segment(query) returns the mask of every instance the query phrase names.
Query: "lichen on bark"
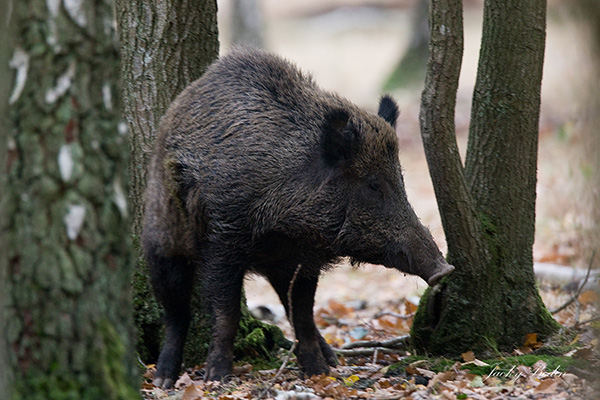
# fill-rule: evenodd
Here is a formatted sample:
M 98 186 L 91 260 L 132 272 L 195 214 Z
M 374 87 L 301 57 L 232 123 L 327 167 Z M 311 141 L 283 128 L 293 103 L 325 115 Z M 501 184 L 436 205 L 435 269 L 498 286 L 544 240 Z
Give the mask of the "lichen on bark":
M 119 66 L 112 23 L 113 3 L 107 0 L 61 6 L 61 2 L 27 1 L 11 2 L 9 48 L 14 61 L 9 79 L 12 86 L 8 114 L 7 147 L 3 152 L 2 205 L 0 209 L 2 254 L 3 287 L 6 301 L 2 311 L 0 326 L 12 352 L 2 358 L 3 368 L 11 371 L 12 397 L 32 399 L 117 398 L 123 399 L 136 397 L 137 372 L 134 367 L 132 332 L 130 279 L 133 263 L 127 208 L 119 200 L 119 191 L 126 191 L 128 154 L 124 146 L 128 139 L 119 132 L 118 70 Z

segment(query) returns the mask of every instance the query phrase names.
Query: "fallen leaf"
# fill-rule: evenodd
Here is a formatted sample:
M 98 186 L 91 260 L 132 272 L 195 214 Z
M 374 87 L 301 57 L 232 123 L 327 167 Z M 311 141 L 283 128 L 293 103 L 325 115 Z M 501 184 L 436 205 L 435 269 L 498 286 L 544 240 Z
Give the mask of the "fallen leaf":
M 538 341 L 536 333 L 531 333 L 526 335 L 526 339 L 525 342 L 522 347 L 538 348 L 542 346 L 542 343 Z
M 577 351 L 573 354 L 573 358 L 585 359 L 586 360 L 591 361 L 594 357 L 592 346 L 587 346 L 576 350 Z
M 487 378 L 483 381 L 485 382 L 487 386 L 491 387 L 499 385 L 503 382 L 498 378 L 494 376 L 490 377 L 485 377 Z
M 156 369 L 148 369 L 144 372 L 143 376 L 144 378 L 152 380 L 153 378 L 154 380 L 155 370 Z
M 434 377 L 436 374 L 432 371 L 429 370 L 416 367 L 415 369 L 416 369 L 417 374 L 425 377 L 430 379 Z
M 531 369 L 529 367 L 522 365 L 520 365 L 516 367 L 518 371 L 521 375 L 522 376 L 528 377 L 533 374 L 532 373 Z
M 535 392 L 538 393 L 555 393 L 557 390 L 559 384 L 559 380 L 550 378 L 549 379 L 545 379 L 541 381 L 539 385 L 535 388 Z
M 353 308 L 345 306 L 345 305 L 334 300 L 330 300 L 328 303 L 328 306 L 332 313 L 334 315 L 339 318 L 351 315 L 354 311 Z
M 542 360 L 538 360 L 533 364 L 532 368 L 534 372 L 534 374 L 538 374 L 538 375 L 545 372 L 547 367 L 547 363 Z
M 385 389 L 389 388 L 393 386 L 391 382 L 387 379 L 382 379 L 378 381 L 378 385 L 380 389 Z
M 189 386 L 187 386 L 184 390 L 182 395 L 181 400 L 195 400 L 202 399 L 203 395 L 204 394 L 202 390 L 193 385 Z
M 234 366 L 233 370 L 233 374 L 237 376 L 249 373 L 253 370 L 253 368 L 252 364 L 247 363 L 242 365 L 236 366 Z
M 477 376 L 470 382 L 469 386 L 477 388 L 478 387 L 482 387 L 485 385 L 481 376 Z
M 408 315 L 416 312 L 417 309 L 419 305 L 414 303 L 408 299 L 406 299 L 405 302 L 405 313 Z
M 444 382 L 454 379 L 456 377 L 456 373 L 453 371 L 446 371 L 444 372 L 437 373 L 435 377 L 433 378 L 437 380 L 437 381 Z
M 600 302 L 600 297 L 596 291 L 592 290 L 586 290 L 579 295 L 578 299 L 581 304 L 586 305 L 592 303 L 596 304 Z
M 193 385 L 193 381 L 187 373 L 184 373 L 176 382 L 174 386 L 175 388 L 180 389 L 188 386 Z
M 360 377 L 356 375 L 351 375 L 351 376 L 344 378 L 343 379 L 345 385 L 348 386 L 353 386 L 356 381 L 360 380 Z
M 468 351 L 466 352 L 461 354 L 461 356 L 465 362 L 470 362 L 474 360 L 475 360 L 475 356 L 473 352 L 474 351 Z
M 470 361 L 462 364 L 463 366 L 472 364 L 478 366 L 488 366 L 490 365 L 480 360 L 475 358 L 473 361 Z

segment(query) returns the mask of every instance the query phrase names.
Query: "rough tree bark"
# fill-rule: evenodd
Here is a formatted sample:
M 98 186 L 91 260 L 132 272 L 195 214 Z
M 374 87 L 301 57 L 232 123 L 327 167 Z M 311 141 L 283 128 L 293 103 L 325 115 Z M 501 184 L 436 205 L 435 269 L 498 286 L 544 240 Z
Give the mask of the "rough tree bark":
M 201 76 L 204 71 L 218 56 L 219 46 L 216 15 L 217 7 L 215 0 L 193 2 L 173 0 L 165 1 L 139 0 L 117 0 L 117 22 L 119 30 L 123 86 L 124 115 L 130 131 L 130 145 L 131 157 L 130 166 L 131 180 L 130 199 L 133 210 L 133 231 L 136 241 L 140 236 L 147 165 L 160 119 L 174 98 L 190 83 Z M 145 264 L 141 262 L 134 276 L 134 313 L 138 334 L 137 348 L 143 360 L 157 360 L 162 332 L 161 312 L 149 286 Z M 196 313 L 191 329 L 196 335 L 189 337 L 187 354 L 196 354 L 201 358 L 205 353 L 206 336 L 202 335 L 205 316 L 201 313 Z M 194 296 L 195 310 L 202 310 L 200 296 Z M 200 342 L 191 344 L 195 337 L 199 338 Z
M 119 128 L 118 61 L 112 1 L 72 2 L 24 0 L 9 2 L 12 11 L 0 15 L 10 19 L 9 51 L 10 55 L 8 130 L 3 131 L 2 172 L 0 219 L 2 252 L 0 256 L 4 303 L 0 316 L 0 337 L 9 343 L 0 353 L 2 369 L 10 373 L 11 394 L 2 393 L 2 399 L 109 399 L 137 398 L 131 314 L 130 277 L 133 265 L 126 194 L 128 153 L 124 148 L 127 138 Z
M 131 135 L 131 161 L 130 168 L 132 177 L 130 197 L 134 212 L 134 235 L 139 238 L 143 208 L 143 194 L 145 186 L 147 165 L 160 119 L 174 98 L 190 83 L 201 76 L 205 69 L 218 57 L 219 45 L 216 14 L 217 5 L 215 0 L 205 0 L 198 2 L 179 1 L 117 0 L 117 19 L 120 32 L 122 64 L 124 111 Z M 134 277 L 134 301 L 136 325 L 138 329 L 138 351 L 144 361 L 156 361 L 163 333 L 162 313 L 152 294 L 147 278 L 147 269 L 141 261 Z M 274 343 L 285 344 L 282 334 L 277 328 L 262 324 L 251 317 L 244 306 L 240 332 L 236 343 L 237 355 L 246 354 L 250 346 L 251 354 L 268 357 Z M 210 340 L 208 318 L 202 305 L 201 284 L 196 284 L 192 302 L 193 317 L 184 352 L 185 365 L 199 365 L 205 358 Z
M 7 78 L 9 76 L 8 63 L 9 58 L 8 43 L 9 32 L 8 25 L 10 15 L 9 10 L 13 7 L 9 1 L 4 1 L 0 3 L 0 15 L 7 17 L 0 19 L 0 132 L 0 136 L 6 135 L 8 128 L 7 113 L 7 109 L 9 94 L 9 82 Z M 7 276 L 8 270 L 6 257 L 0 256 L 0 327 L 4 326 L 6 319 L 4 314 L 6 307 L 6 295 L 8 288 L 5 284 L 7 281 Z M 5 169 L 7 157 L 7 141 L 0 138 L 0 189 L 0 209 L 2 209 L 4 203 L 6 183 L 6 178 Z M 9 368 L 0 368 L 0 399 L 10 399 L 9 388 L 9 383 L 11 380 Z M 8 365 L 8 344 L 6 340 L 5 332 L 0 328 L 0 363 L 6 366 Z M 0 212 L 0 235 L 4 235 L 3 229 L 6 225 L 6 217 L 5 213 Z M 7 245 L 0 237 L 0 254 L 6 254 L 7 250 Z
M 456 144 L 454 122 L 454 108 L 463 47 L 462 4 L 461 0 L 433 0 L 430 12 L 430 55 L 421 109 L 421 132 L 448 246 L 448 261 L 456 266 L 456 271 L 441 285 L 426 292 L 415 318 L 412 333 L 413 342 L 416 347 L 435 354 L 459 354 L 465 351 L 511 350 L 524 342 L 526 334 L 533 333 L 546 337 L 557 329 L 557 325 L 545 308 L 537 291 L 533 269 L 532 249 L 535 223 L 535 196 L 538 128 L 541 80 L 545 40 L 545 0 L 535 0 L 525 3 L 515 1 L 503 2 L 489 0 L 485 2 L 482 43 L 473 103 L 466 164 L 463 168 Z

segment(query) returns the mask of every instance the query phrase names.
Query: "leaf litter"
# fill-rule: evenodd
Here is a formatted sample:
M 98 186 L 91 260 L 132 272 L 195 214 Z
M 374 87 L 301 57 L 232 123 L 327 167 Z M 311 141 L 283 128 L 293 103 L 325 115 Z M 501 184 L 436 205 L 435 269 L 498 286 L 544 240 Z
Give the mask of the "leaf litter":
M 598 383 L 594 383 L 595 374 L 591 369 L 600 365 L 598 342 L 599 322 L 592 319 L 598 316 L 597 301 L 586 299 L 595 295 L 582 292 L 578 304 L 567 307 L 554 317 L 564 325 L 573 324 L 576 312 L 581 318 L 589 318 L 591 322 L 581 321 L 567 346 L 552 342 L 541 343 L 535 333 L 528 334 L 522 346 L 496 360 L 480 360 L 473 351 L 464 352 L 460 360 L 420 359 L 411 353 L 407 343 L 408 335 L 418 301 L 413 298 L 381 303 L 328 301 L 315 307 L 315 319 L 320 330 L 330 345 L 344 354 L 339 357 L 340 365 L 332 369 L 330 376 L 323 375 L 302 379 L 294 357 L 277 377 L 277 370 L 255 370 L 251 364 L 236 365 L 233 378 L 226 383 L 204 382 L 202 366 L 187 369 L 177 382 L 173 390 L 164 390 L 151 384 L 155 365 L 148 366 L 141 392 L 145 399 L 176 399 L 186 400 L 217 399 L 222 400 L 255 399 L 297 400 L 306 399 L 371 399 L 375 400 L 424 399 L 600 399 Z M 541 284 L 540 291 L 545 300 L 550 296 L 560 297 L 560 288 L 550 288 Z M 545 353 L 566 357 L 555 361 L 544 358 Z M 579 361 L 569 365 L 560 365 L 560 360 Z M 283 323 L 279 323 L 285 333 L 290 328 Z M 282 350 L 281 359 L 288 355 Z

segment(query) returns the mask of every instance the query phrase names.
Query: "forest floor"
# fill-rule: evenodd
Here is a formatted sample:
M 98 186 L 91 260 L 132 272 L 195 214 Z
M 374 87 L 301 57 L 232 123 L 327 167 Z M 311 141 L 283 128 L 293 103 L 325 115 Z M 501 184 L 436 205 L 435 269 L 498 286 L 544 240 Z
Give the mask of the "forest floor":
M 586 81 L 591 63 L 578 22 L 556 1 L 550 1 L 540 127 L 536 237 L 534 248 L 540 294 L 549 310 L 556 310 L 569 301 L 573 303 L 553 315 L 565 329 L 554 340 L 541 343 L 532 335 L 510 354 L 499 354 L 490 359 L 468 352 L 457 360 L 427 359 L 411 353 L 404 340 L 394 346 L 364 347 L 362 356 L 340 355 L 340 364 L 330 375 L 301 380 L 293 358 L 277 377 L 277 369 L 261 369 L 242 362 L 236 365 L 234 378 L 227 384 L 202 382 L 202 366 L 189 368 L 171 392 L 150 385 L 153 368 L 149 366 L 142 392 L 146 399 L 244 399 L 261 398 L 292 399 L 345 398 L 389 399 L 600 399 L 600 388 L 590 383 L 592 363 L 598 366 L 599 296 L 598 279 L 592 279 L 584 289 L 577 291 L 589 264 L 595 243 L 590 244 L 589 232 L 594 229 L 588 177 L 590 168 L 582 155 L 582 116 L 586 111 Z M 361 106 L 372 109 L 376 107 L 382 84 L 409 40 L 411 1 L 374 2 L 369 0 L 263 0 L 266 47 L 296 62 L 302 69 L 312 72 L 316 81 L 326 89 L 335 91 Z M 358 269 L 343 265 L 321 277 L 316 299 L 315 317 L 322 334 L 333 347 L 350 351 L 353 343 L 404 338 L 409 332 L 413 314 L 426 284 L 419 279 L 380 267 L 367 265 Z M 445 241 L 419 135 L 420 90 L 418 86 L 393 92 L 402 109 L 398 125 L 401 158 L 408 197 L 420 218 L 430 229 L 440 247 L 445 249 Z M 481 1 L 465 1 L 465 52 L 457 102 L 457 138 L 464 157 L 481 28 Z M 251 277 L 246 281 L 246 293 L 250 310 L 281 327 L 288 338 L 293 337 L 276 295 L 263 278 Z M 229 1 L 219 1 L 223 49 L 227 52 L 227 16 Z M 373 3 L 397 4 L 397 7 L 364 7 Z M 600 263 L 599 253 L 591 267 L 595 270 Z M 339 9 L 328 8 L 342 3 L 350 6 Z
M 243 361 L 236 363 L 233 379 L 226 383 L 204 382 L 202 365 L 187 369 L 172 390 L 166 391 L 151 385 L 155 366 L 148 366 L 142 391 L 145 399 L 179 399 L 184 400 L 217 399 L 221 400 L 271 398 L 280 400 L 309 399 L 533 399 L 600 399 L 600 382 L 595 380 L 600 361 L 600 348 L 597 340 L 600 327 L 597 291 L 583 290 L 576 296 L 578 300 L 553 316 L 564 326 L 563 331 L 551 340 L 540 343 L 535 335 L 529 335 L 521 346 L 512 352 L 485 358 L 468 351 L 457 359 L 431 358 L 412 353 L 407 341 L 411 323 L 418 301 L 418 296 L 394 295 L 388 286 L 397 288 L 398 280 L 387 280 L 390 276 L 376 272 L 350 269 L 338 278 L 349 276 L 333 283 L 325 277 L 319 291 L 324 291 L 315 309 L 315 319 L 322 334 L 333 347 L 345 353 L 339 357 L 340 365 L 332 370 L 330 375 L 301 379 L 294 357 L 287 359 L 288 351 L 280 350 L 278 362 L 262 369 Z M 279 326 L 290 340 L 293 335 L 281 309 L 266 297 L 263 304 L 251 302 L 254 314 Z M 573 296 L 564 287 L 541 281 L 540 292 L 550 310 L 557 309 Z M 357 299 L 361 281 L 364 286 L 376 286 L 389 294 L 373 293 L 371 300 Z M 379 276 L 380 282 L 361 280 L 368 274 Z M 415 285 L 411 277 L 405 285 Z M 253 290 L 263 284 L 254 282 Z M 283 366 L 281 373 L 276 372 Z

